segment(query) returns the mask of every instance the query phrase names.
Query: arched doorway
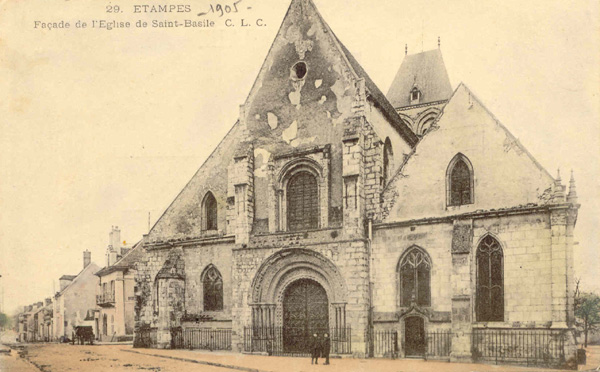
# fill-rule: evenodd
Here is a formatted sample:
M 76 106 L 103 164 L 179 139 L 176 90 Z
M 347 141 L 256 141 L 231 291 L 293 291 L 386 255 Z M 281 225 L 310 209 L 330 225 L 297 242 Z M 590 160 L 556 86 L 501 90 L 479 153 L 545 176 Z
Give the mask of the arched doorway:
M 283 305 L 283 344 L 285 352 L 309 352 L 310 338 L 314 333 L 318 333 L 321 338 L 324 333 L 329 333 L 329 304 L 327 295 L 325 290 L 320 284 L 313 280 L 309 279 L 299 279 L 288 286 L 284 292 Z
M 425 351 L 426 345 L 425 341 L 424 319 L 418 316 L 412 316 L 405 318 L 405 340 L 404 344 L 406 357 L 420 357 L 425 355 Z

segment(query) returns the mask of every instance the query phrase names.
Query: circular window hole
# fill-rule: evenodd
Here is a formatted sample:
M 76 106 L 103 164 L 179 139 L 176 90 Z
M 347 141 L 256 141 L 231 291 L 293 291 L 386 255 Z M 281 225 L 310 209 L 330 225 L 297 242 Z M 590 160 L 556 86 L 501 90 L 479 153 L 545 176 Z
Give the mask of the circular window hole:
M 291 73 L 293 78 L 298 79 L 302 79 L 306 76 L 307 70 L 307 68 L 306 63 L 302 62 L 297 62 L 292 68 L 292 69 Z

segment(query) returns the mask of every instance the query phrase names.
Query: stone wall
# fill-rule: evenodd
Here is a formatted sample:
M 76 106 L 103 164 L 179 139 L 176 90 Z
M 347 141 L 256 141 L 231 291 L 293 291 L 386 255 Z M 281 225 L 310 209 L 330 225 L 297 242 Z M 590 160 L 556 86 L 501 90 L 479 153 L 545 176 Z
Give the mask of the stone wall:
M 476 270 L 474 256 L 479 241 L 489 233 L 501 243 L 504 256 L 504 281 L 505 319 L 502 326 L 543 326 L 551 321 L 552 300 L 551 285 L 552 281 L 551 228 L 548 214 L 540 212 L 528 214 L 474 219 L 472 223 L 472 245 L 464 258 L 466 260 L 467 275 L 452 276 L 453 262 L 451 251 L 454 227 L 452 220 L 426 224 L 408 222 L 392 228 L 376 227 L 374 235 L 372 270 L 375 285 L 374 289 L 373 304 L 375 312 L 397 312 L 401 310 L 398 306 L 399 293 L 397 267 L 400 258 L 407 249 L 415 245 L 422 248 L 430 255 L 432 263 L 431 280 L 431 308 L 436 311 L 450 311 L 452 307 L 452 293 L 474 298 L 476 291 Z M 452 282 L 452 278 L 463 280 L 468 281 L 462 284 Z M 475 312 L 469 304 L 470 312 Z M 560 275 L 563 281 L 565 275 Z
M 252 315 L 251 298 L 252 284 L 262 264 L 272 255 L 285 249 L 307 249 L 315 252 L 332 263 L 338 271 L 347 289 L 346 293 L 336 295 L 346 299 L 346 325 L 352 327 L 353 345 L 353 351 L 360 353 L 365 351 L 364 335 L 367 325 L 369 300 L 368 267 L 368 255 L 366 243 L 362 240 L 314 243 L 305 244 L 302 240 L 298 241 L 293 239 L 287 244 L 281 244 L 281 239 L 273 238 L 271 246 L 263 241 L 262 248 L 256 248 L 252 247 L 234 250 L 233 255 L 232 289 L 233 305 L 232 309 L 233 327 L 233 344 L 234 350 L 241 350 L 242 344 L 243 327 L 252 325 Z M 330 327 L 334 323 L 332 307 L 330 298 Z M 275 323 L 281 325 L 281 317 Z

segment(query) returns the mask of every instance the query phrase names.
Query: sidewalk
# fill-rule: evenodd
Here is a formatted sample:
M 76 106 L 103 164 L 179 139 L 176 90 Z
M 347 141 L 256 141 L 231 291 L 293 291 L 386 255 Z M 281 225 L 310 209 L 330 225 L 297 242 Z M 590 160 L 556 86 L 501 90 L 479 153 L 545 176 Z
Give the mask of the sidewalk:
M 535 367 L 524 367 L 508 365 L 499 365 L 455 363 L 409 359 L 390 360 L 386 359 L 361 359 L 347 358 L 330 360 L 331 365 L 310 365 L 310 358 L 299 358 L 249 355 L 227 352 L 211 352 L 196 350 L 135 349 L 124 347 L 120 350 L 133 353 L 137 353 L 176 360 L 249 372 L 305 372 L 320 371 L 343 372 L 349 371 L 368 372 L 374 371 L 381 372 L 387 371 L 394 372 L 436 372 L 440 371 L 449 372 L 491 372 L 508 371 L 513 372 L 568 371 Z M 580 366 L 579 370 L 594 370 L 598 365 L 592 365 L 600 355 L 600 346 L 591 353 L 588 353 L 588 365 Z

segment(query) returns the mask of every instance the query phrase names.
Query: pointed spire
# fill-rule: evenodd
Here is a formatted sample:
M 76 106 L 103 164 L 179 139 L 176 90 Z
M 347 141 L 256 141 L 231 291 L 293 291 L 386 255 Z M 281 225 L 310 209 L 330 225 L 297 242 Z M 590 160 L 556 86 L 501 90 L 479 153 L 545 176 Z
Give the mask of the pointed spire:
M 576 187 L 573 170 L 571 170 L 571 176 L 569 184 L 569 192 L 567 196 L 567 202 L 575 204 L 577 204 L 578 200 L 576 189 Z
M 561 178 L 560 173 L 560 169 L 558 169 L 557 172 L 557 176 L 555 180 L 554 187 L 554 191 L 552 201 L 554 203 L 563 203 L 565 200 L 564 187 L 563 187 Z
M 406 43 L 405 45 L 405 55 L 407 55 L 408 49 L 408 47 Z
M 438 49 L 441 49 L 441 40 L 439 36 L 438 37 Z

